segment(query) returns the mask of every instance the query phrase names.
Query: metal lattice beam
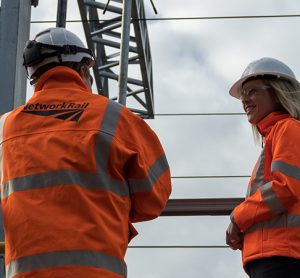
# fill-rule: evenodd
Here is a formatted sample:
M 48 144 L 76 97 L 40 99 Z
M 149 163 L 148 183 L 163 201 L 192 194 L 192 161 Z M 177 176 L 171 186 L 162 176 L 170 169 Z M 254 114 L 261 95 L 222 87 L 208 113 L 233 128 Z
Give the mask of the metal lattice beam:
M 144 118 L 154 118 L 153 83 L 152 68 L 152 63 L 147 25 L 146 21 L 140 19 L 145 19 L 145 13 L 143 0 L 132 0 L 132 12 L 130 20 L 130 31 L 127 43 L 129 44 L 122 47 L 128 47 L 128 56 L 125 62 L 128 67 L 128 75 L 122 68 L 124 61 L 121 60 L 122 45 L 124 37 L 122 41 L 122 30 L 123 8 L 121 0 L 111 0 L 108 4 L 107 0 L 78 0 L 79 7 L 88 46 L 94 51 L 96 58 L 96 62 L 93 70 L 97 87 L 98 93 L 114 100 L 121 99 L 118 95 L 118 87 L 116 84 L 122 80 L 122 73 L 126 75 L 126 81 L 125 94 L 129 108 L 134 112 Z
M 233 211 L 234 207 L 241 203 L 245 199 L 241 198 L 213 198 L 209 199 L 205 198 L 206 199 L 170 199 L 168 202 L 166 207 L 161 216 L 198 216 L 211 215 L 216 216 L 229 215 Z
M 65 28 L 66 26 L 67 7 L 67 0 L 58 0 L 57 11 L 56 27 L 61 27 Z

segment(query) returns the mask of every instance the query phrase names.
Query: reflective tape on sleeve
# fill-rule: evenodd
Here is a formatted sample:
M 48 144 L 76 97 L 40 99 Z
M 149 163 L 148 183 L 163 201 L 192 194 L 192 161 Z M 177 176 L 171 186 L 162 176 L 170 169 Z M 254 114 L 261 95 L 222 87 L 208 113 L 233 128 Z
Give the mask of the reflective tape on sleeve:
M 110 100 L 106 108 L 100 129 L 100 133 L 96 140 L 95 151 L 95 155 L 97 170 L 99 172 L 102 174 L 107 174 L 107 167 L 109 159 L 111 145 L 118 123 L 122 107 L 121 105 Z
M 272 186 L 271 182 L 269 182 L 260 187 L 261 194 L 264 200 L 264 201 L 270 210 L 275 214 L 279 214 L 285 211 L 286 211 L 286 207 L 282 204 L 280 200 L 277 196 L 272 189 Z
M 10 112 L 3 114 L 0 119 L 0 144 L 2 144 L 3 138 L 3 134 L 4 124 L 7 117 L 10 113 Z
M 103 175 L 96 173 L 90 173 L 78 172 L 70 170 L 56 170 L 58 171 L 53 171 L 16 178 L 13 179 L 6 182 L 2 183 L 2 199 L 6 198 L 11 194 L 15 192 L 21 192 L 19 191 L 47 188 L 55 186 L 70 185 L 70 184 L 79 186 L 83 188 L 104 190 L 108 190 L 112 192 L 121 196 L 129 196 L 128 186 L 124 182 L 116 180 L 109 179 L 107 175 Z
M 142 179 L 129 179 L 129 181 L 130 193 L 143 192 L 147 192 L 151 190 L 154 185 L 159 179 L 162 175 L 164 173 L 169 169 L 169 167 L 165 154 L 163 154 L 160 158 L 155 161 L 148 171 L 147 177 L 146 177 Z
M 277 161 L 273 161 L 271 165 L 271 172 L 278 171 L 282 173 L 287 176 L 300 180 L 300 168 L 289 164 L 285 162 L 278 160 Z
M 2 185 L 3 179 L 3 163 L 2 152 L 3 138 L 4 124 L 7 117 L 10 113 L 9 111 L 8 113 L 4 114 L 0 119 L 0 182 Z M 1 192 L 1 197 L 2 195 L 2 190 Z
M 100 130 L 103 131 L 104 131 L 112 135 L 116 134 L 115 133 L 115 130 L 117 126 L 119 119 L 120 114 L 123 107 L 123 106 L 118 103 L 117 103 L 113 101 L 111 99 L 107 105 L 103 119 L 101 125 Z
M 6 272 L 7 278 L 13 277 L 21 273 L 26 272 L 55 267 L 72 266 L 83 266 L 100 268 L 105 269 L 126 277 L 126 265 L 124 261 L 115 257 L 110 256 L 100 252 L 91 251 L 73 250 L 68 251 L 62 251 L 52 252 L 23 257 L 12 261 L 6 267 Z
M 288 215 L 284 214 L 270 220 L 255 224 L 249 228 L 246 232 L 246 233 L 250 233 L 255 231 L 264 229 L 281 228 L 300 228 L 300 215 Z
M 70 184 L 79 186 L 83 188 L 104 190 L 108 190 L 121 196 L 128 197 L 129 195 L 129 187 L 126 180 L 123 181 L 111 178 L 106 172 L 106 165 L 107 167 L 106 159 L 101 160 L 98 156 L 97 163 L 97 173 L 88 173 L 70 170 L 59 170 L 25 176 L 12 179 L 6 182 L 2 183 L 2 200 L 15 192 L 53 187 L 56 186 L 70 185 Z M 130 182 L 130 188 L 131 192 L 148 192 L 160 177 L 169 167 L 165 155 L 163 155 L 151 166 L 148 172 L 148 176 L 143 179 L 132 179 Z M 98 137 L 99 142 L 104 142 L 105 140 L 101 134 Z
M 249 188 L 248 186 L 246 197 L 250 197 L 249 196 L 254 194 L 260 186 L 261 186 L 265 183 L 264 176 L 265 155 L 265 149 L 263 149 L 258 160 L 256 164 L 255 172 L 254 173 L 254 178 Z

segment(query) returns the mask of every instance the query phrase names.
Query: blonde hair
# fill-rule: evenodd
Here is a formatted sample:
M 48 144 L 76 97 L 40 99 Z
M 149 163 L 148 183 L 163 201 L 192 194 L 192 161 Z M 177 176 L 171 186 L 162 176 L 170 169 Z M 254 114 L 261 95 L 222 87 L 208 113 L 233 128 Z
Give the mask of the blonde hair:
M 292 82 L 285 79 L 276 78 L 274 79 L 265 79 L 264 82 L 272 88 L 282 106 L 288 114 L 289 113 L 294 119 L 300 120 L 300 83 L 296 82 Z M 252 125 L 253 136 L 255 143 L 260 143 L 261 137 L 256 126 Z

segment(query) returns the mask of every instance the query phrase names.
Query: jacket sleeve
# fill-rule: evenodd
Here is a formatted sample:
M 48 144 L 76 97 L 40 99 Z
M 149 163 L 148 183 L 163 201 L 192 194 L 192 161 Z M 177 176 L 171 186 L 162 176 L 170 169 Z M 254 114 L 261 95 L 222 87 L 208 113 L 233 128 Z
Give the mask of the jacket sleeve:
M 242 231 L 245 231 L 254 224 L 269 220 L 287 212 L 298 200 L 300 196 L 300 123 L 295 120 L 289 120 L 284 124 L 275 127 L 272 143 L 269 147 L 272 154 L 271 169 L 271 179 L 260 187 L 256 192 L 235 208 L 230 218 L 237 224 Z
M 170 171 L 166 156 L 159 140 L 153 130 L 149 127 L 145 121 L 128 111 L 125 111 L 126 122 L 128 123 L 128 133 L 130 137 L 127 141 L 127 146 L 132 150 L 132 154 L 126 163 L 125 167 L 126 177 L 129 187 L 131 202 L 130 222 L 136 222 L 149 220 L 159 216 L 165 207 L 171 191 L 171 184 Z

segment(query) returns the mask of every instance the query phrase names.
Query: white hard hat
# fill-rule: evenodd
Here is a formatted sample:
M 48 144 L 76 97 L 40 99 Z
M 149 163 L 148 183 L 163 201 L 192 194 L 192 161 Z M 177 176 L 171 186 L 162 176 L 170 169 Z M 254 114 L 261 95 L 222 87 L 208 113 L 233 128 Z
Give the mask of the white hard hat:
M 82 41 L 73 33 L 69 31 L 64 28 L 57 27 L 55 28 L 49 28 L 39 33 L 35 36 L 34 40 L 29 40 L 26 44 L 23 55 L 24 61 L 23 65 L 27 68 L 28 77 L 31 79 L 37 70 L 43 66 L 51 63 L 74 62 L 81 62 L 83 58 L 87 58 L 89 62 L 88 64 L 91 68 L 94 64 L 94 59 L 92 51 L 86 47 Z
M 280 78 L 288 80 L 294 83 L 299 84 L 293 72 L 287 65 L 280 61 L 269 57 L 265 57 L 258 60 L 251 62 L 246 68 L 241 77 L 238 81 L 233 84 L 229 91 L 230 95 L 239 99 L 240 95 L 240 89 L 244 82 L 248 79 L 252 77 L 261 76 L 273 76 L 276 78 Z

